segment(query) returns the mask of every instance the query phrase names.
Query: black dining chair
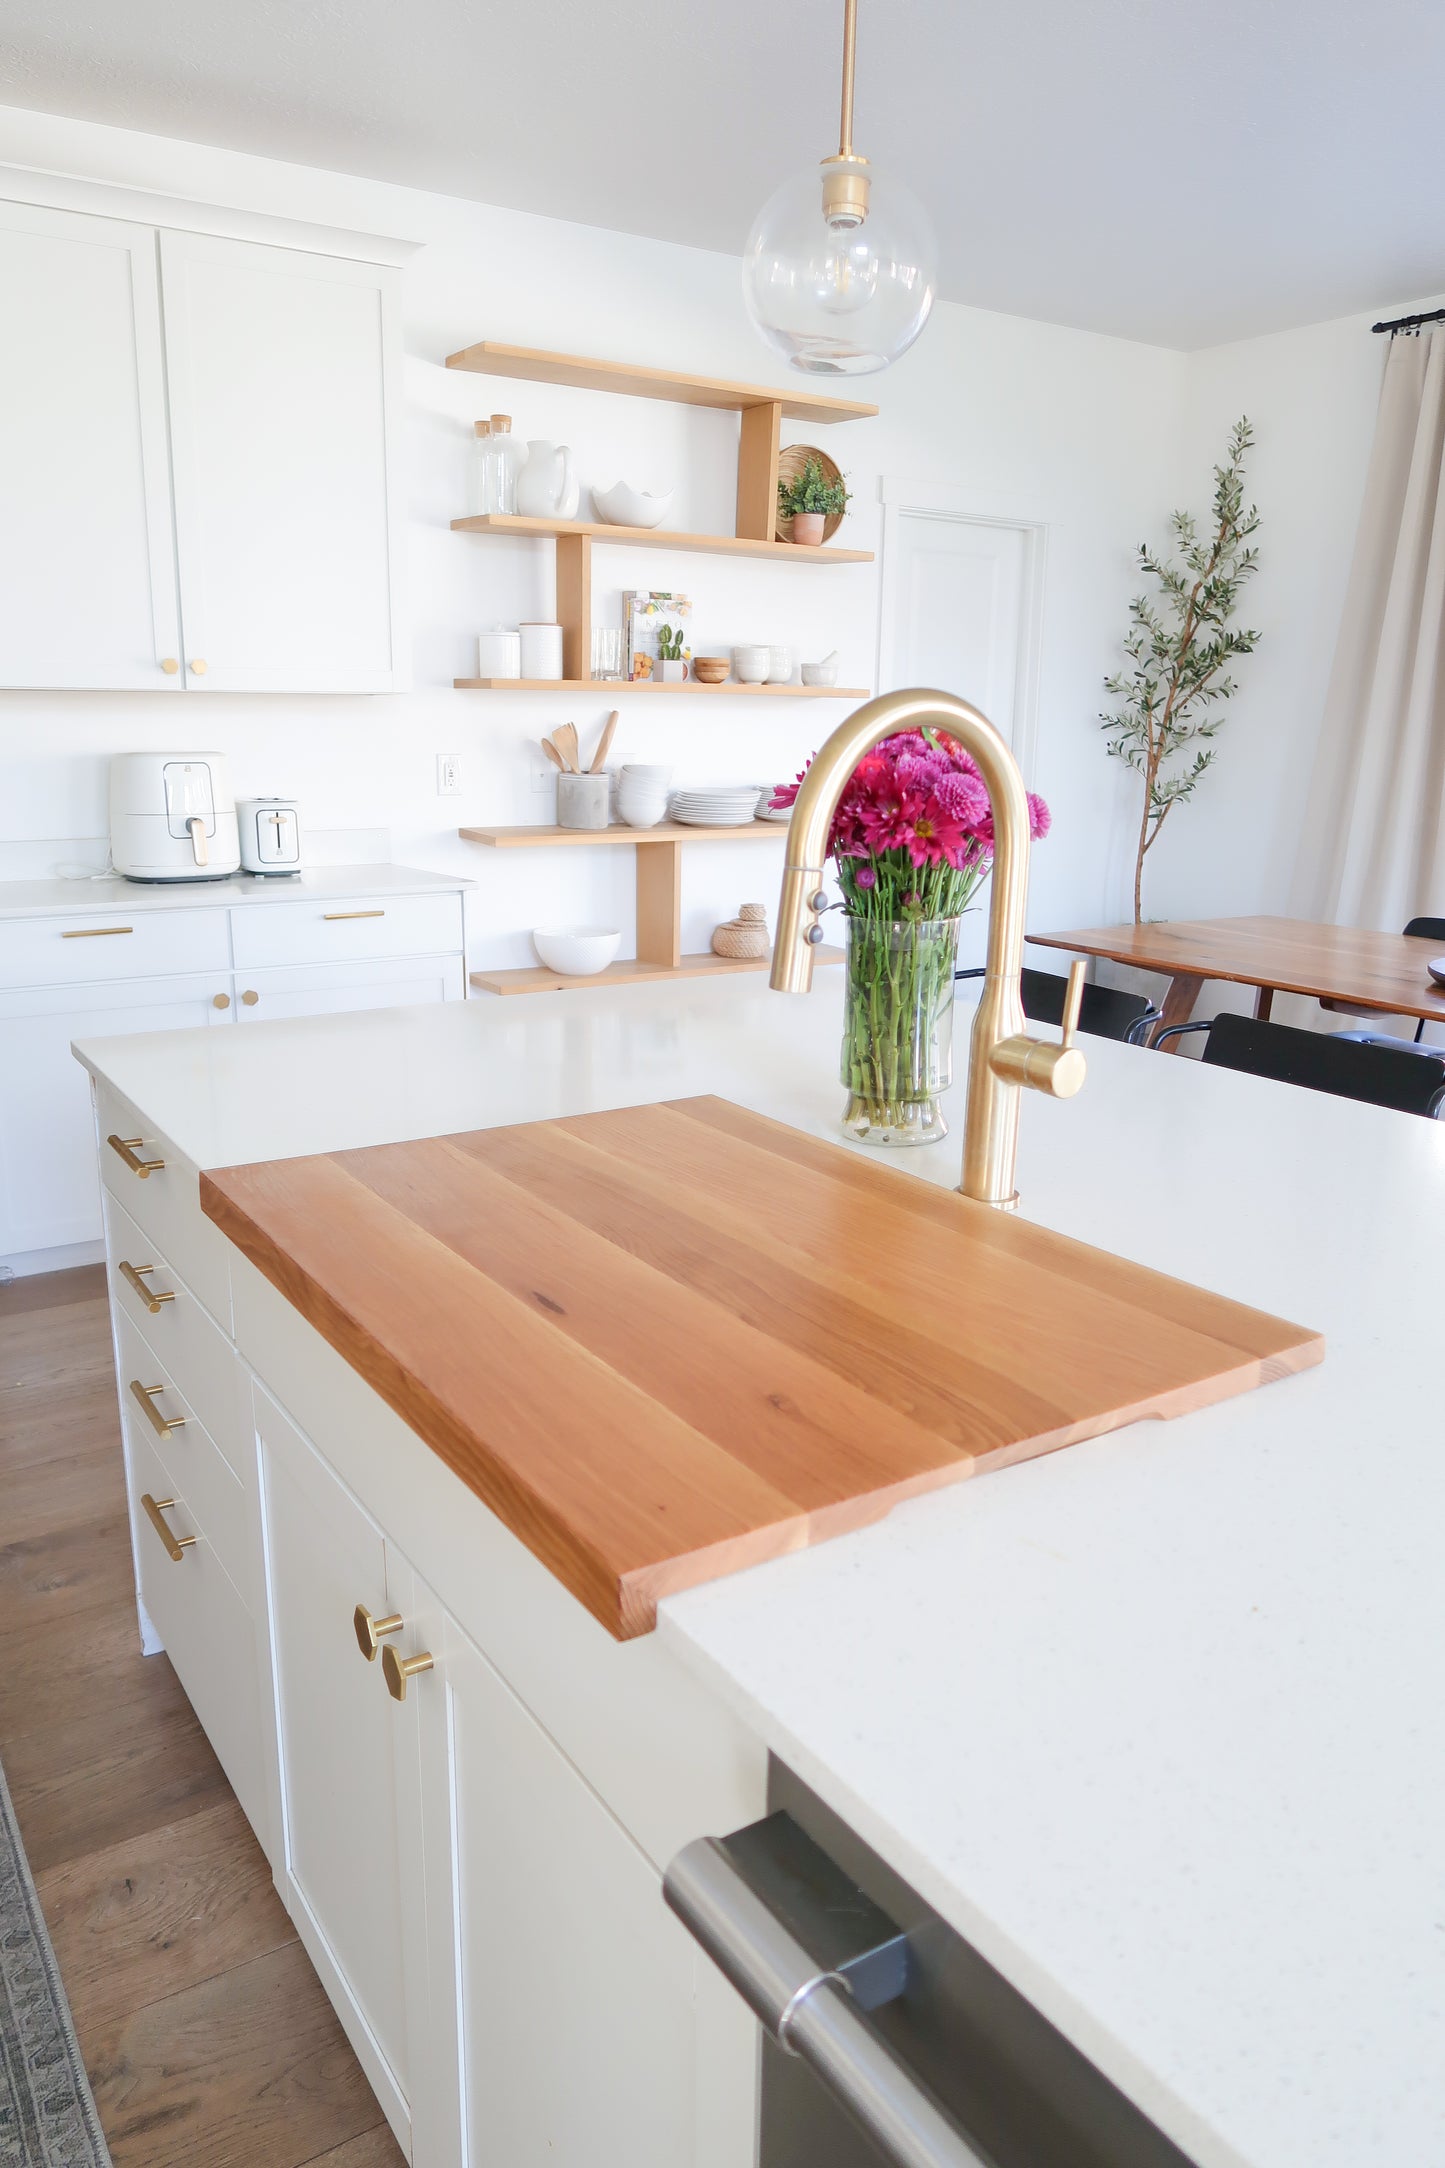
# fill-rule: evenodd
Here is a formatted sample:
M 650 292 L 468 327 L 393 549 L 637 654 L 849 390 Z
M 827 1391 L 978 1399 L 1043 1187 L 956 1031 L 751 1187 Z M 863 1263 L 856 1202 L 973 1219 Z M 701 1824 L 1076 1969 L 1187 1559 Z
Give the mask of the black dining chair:
M 1160 1020 L 1161 1012 L 1142 995 L 1093 984 L 1084 985 L 1080 1015 L 1081 1031 L 1130 1044 L 1143 1044 L 1149 1029 Z M 1025 967 L 1020 974 L 1023 1009 L 1029 1021 L 1061 1026 L 1068 981 L 1063 976 Z M 958 981 L 984 977 L 983 966 L 956 971 Z
M 1397 1036 L 1373 1031 L 1367 1027 L 1338 1034 L 1340 1038 L 1353 1042 L 1409 1051 L 1416 1046 L 1427 1055 L 1438 1050 L 1422 1044 L 1426 1019 L 1420 1018 L 1412 1040 L 1401 1039 Z M 1437 940 L 1445 947 L 1445 918 L 1422 916 L 1411 920 L 1403 929 L 1404 937 Z M 1319 1006 L 1330 1009 L 1343 1009 L 1358 1014 L 1358 1010 L 1350 1011 L 1351 1005 L 1322 997 Z
M 1408 1041 L 1389 1046 L 1363 1044 L 1346 1034 L 1322 1034 L 1226 1012 L 1211 1021 L 1199 1021 L 1168 1028 L 1155 1041 L 1156 1048 L 1184 1034 L 1206 1033 L 1203 1062 L 1430 1118 L 1445 1116 L 1445 1051 L 1415 1047 Z

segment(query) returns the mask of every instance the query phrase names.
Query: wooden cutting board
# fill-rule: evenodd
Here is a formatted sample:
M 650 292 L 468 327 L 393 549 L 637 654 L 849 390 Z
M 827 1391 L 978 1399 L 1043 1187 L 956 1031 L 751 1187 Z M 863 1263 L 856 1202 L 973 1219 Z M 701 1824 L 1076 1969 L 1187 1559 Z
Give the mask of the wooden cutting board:
M 1192 1410 L 1320 1361 L 1321 1336 L 959 1197 L 713 1097 L 212 1172 L 202 1177 L 202 1206 L 258 1268 L 610 1631 L 621 1639 L 651 1630 L 660 1596 L 874 1521 L 901 1499 L 1134 1421 Z

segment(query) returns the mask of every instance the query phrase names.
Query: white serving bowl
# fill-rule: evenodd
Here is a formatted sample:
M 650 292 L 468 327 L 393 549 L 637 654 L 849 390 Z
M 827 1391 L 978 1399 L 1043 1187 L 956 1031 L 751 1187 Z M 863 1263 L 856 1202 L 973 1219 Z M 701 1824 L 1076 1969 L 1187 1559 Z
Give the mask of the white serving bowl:
M 542 963 L 562 976 L 583 977 L 599 974 L 613 960 L 620 942 L 620 930 L 575 926 L 571 927 L 536 929 L 532 935 L 533 944 Z
M 823 663 L 802 663 L 801 668 L 801 679 L 804 686 L 821 687 L 830 687 L 836 684 L 838 675 L 838 665 L 834 663 Z
M 770 661 L 770 648 L 765 645 L 743 645 L 732 648 L 732 661 L 733 673 L 739 682 L 757 684 L 765 682 L 768 676 Z
M 671 491 L 658 495 L 649 495 L 620 480 L 606 488 L 592 488 L 593 506 L 604 523 L 647 529 L 654 528 L 661 524 L 671 506 L 675 492 Z

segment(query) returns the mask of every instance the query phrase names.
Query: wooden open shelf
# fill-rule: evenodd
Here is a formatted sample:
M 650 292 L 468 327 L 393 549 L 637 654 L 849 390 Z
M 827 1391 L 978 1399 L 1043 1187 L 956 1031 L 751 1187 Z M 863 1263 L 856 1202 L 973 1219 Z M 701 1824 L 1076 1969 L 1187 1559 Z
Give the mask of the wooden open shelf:
M 765 684 L 729 682 L 710 685 L 689 679 L 681 684 L 651 680 L 488 678 L 454 678 L 454 689 L 559 692 L 630 693 L 644 691 L 684 695 L 790 697 L 865 700 L 872 697 L 866 688 L 840 687 L 813 687 L 796 684 Z
M 872 563 L 873 552 L 837 548 L 830 544 L 806 545 L 740 535 L 730 536 L 703 535 L 655 528 L 630 527 L 578 521 L 549 520 L 522 515 L 490 514 L 455 519 L 450 523 L 453 531 L 527 538 L 555 539 L 576 537 L 594 541 L 690 552 L 807 562 Z
M 469 981 L 475 989 L 500 995 L 584 989 L 608 985 L 626 985 L 689 977 L 706 977 L 765 971 L 770 968 L 771 956 L 758 959 L 729 959 L 710 952 L 681 956 L 674 966 L 639 958 L 617 961 L 602 972 L 585 977 L 565 977 L 542 966 L 471 972 Z M 814 962 L 825 964 L 842 962 L 844 951 L 822 946 L 814 951 Z
M 636 957 L 612 963 L 604 972 L 581 978 L 565 977 L 541 965 L 472 972 L 469 983 L 478 990 L 500 995 L 639 983 L 677 977 L 709 976 L 766 969 L 770 959 L 732 959 L 710 953 L 684 955 L 680 948 L 682 846 L 688 842 L 759 840 L 783 841 L 789 831 L 785 823 L 756 821 L 736 827 L 696 827 L 670 821 L 642 831 L 620 826 L 588 831 L 545 826 L 460 827 L 460 838 L 498 849 L 632 845 L 636 853 Z M 842 961 L 842 950 L 819 948 L 814 960 L 828 963 Z
M 447 367 L 475 373 L 657 399 L 669 402 L 738 412 L 777 404 L 784 417 L 822 425 L 875 416 L 879 410 L 872 404 L 839 400 L 826 394 L 763 387 L 634 365 L 577 357 L 484 340 L 447 357 Z
M 649 847 L 693 841 L 735 841 L 749 838 L 781 840 L 787 833 L 787 823 L 758 821 L 737 826 L 696 826 L 666 821 L 645 830 L 616 825 L 600 830 L 577 830 L 550 825 L 477 827 L 459 827 L 459 838 L 502 849 L 546 846 L 609 845 L 623 844 Z

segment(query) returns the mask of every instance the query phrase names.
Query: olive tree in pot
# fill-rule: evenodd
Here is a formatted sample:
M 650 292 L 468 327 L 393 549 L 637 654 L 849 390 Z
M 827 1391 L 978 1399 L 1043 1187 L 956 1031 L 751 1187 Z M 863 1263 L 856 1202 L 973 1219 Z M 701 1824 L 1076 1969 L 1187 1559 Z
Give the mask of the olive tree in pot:
M 1105 689 L 1120 705 L 1100 718 L 1110 753 L 1140 775 L 1143 786 L 1133 885 L 1134 923 L 1141 924 L 1144 863 L 1173 807 L 1191 796 L 1216 756 L 1212 741 L 1223 722 L 1223 706 L 1238 688 L 1226 665 L 1256 647 L 1258 631 L 1229 627 L 1242 588 L 1257 568 L 1257 551 L 1248 541 L 1261 523 L 1257 507 L 1243 507 L 1244 458 L 1254 444 L 1251 425 L 1242 417 L 1230 434 L 1225 465 L 1216 467 L 1211 533 L 1201 542 L 1193 514 L 1176 511 L 1170 524 L 1182 563 L 1174 564 L 1141 544 L 1137 568 L 1157 582 L 1158 595 L 1136 595 L 1129 605 L 1130 627 L 1123 644 L 1130 663 L 1105 680 Z

